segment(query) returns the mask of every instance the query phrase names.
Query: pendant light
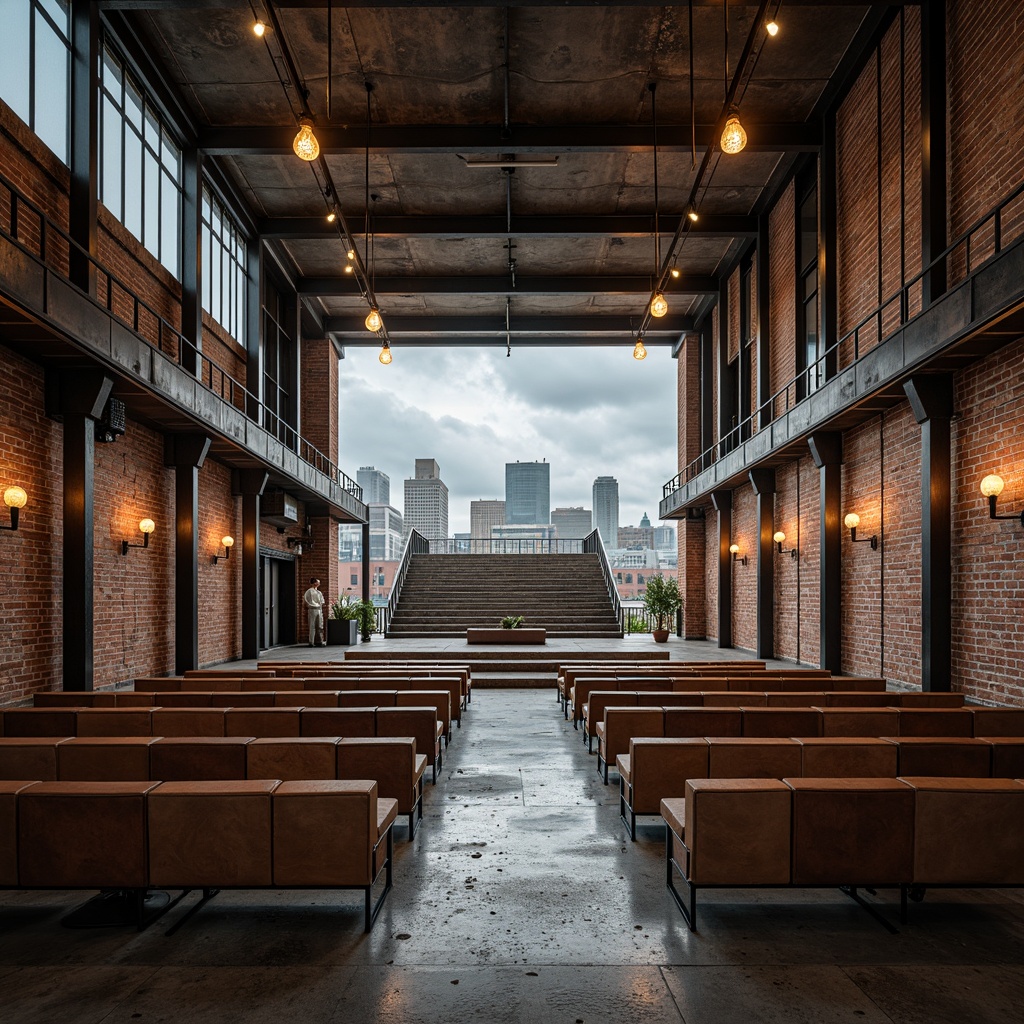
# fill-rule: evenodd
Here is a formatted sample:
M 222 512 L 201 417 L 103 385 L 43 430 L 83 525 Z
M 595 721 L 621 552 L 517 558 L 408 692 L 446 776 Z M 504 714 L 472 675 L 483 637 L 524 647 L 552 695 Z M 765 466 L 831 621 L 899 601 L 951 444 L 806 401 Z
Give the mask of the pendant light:
M 300 159 L 309 162 L 316 160 L 320 152 L 320 147 L 313 130 L 314 125 L 311 119 L 304 117 L 299 119 L 299 129 L 293 141 L 293 150 Z
M 381 330 L 383 322 L 379 309 L 375 306 L 371 306 L 370 310 L 365 319 L 364 324 L 367 330 L 375 333 Z
M 633 352 L 633 358 L 638 361 L 641 361 L 645 359 L 647 355 L 647 350 L 643 344 L 642 337 L 638 335 Z
M 389 365 L 392 361 L 392 354 L 388 340 L 384 339 L 378 358 L 380 363 L 384 365 Z
M 368 293 L 370 308 L 363 324 L 369 332 L 375 333 L 382 332 L 384 325 L 380 311 L 374 299 L 375 269 L 374 240 L 370 208 L 371 198 L 376 202 L 379 197 L 375 194 L 371 197 L 369 192 L 369 166 L 372 84 L 368 80 L 365 84 L 367 101 L 366 116 L 365 181 L 364 215 L 365 219 L 365 258 L 370 274 Z M 390 351 L 385 337 L 379 360 L 385 364 L 390 363 Z
M 729 114 L 720 141 L 720 146 L 723 153 L 731 155 L 737 154 L 743 150 L 747 143 L 747 135 L 739 119 L 737 106 L 733 105 L 729 110 Z
M 659 279 L 661 270 L 659 218 L 659 195 L 656 94 L 656 82 L 651 82 L 648 87 L 651 94 L 652 112 L 654 168 L 654 227 L 655 249 L 655 265 L 654 270 L 655 280 Z M 657 318 L 663 318 L 668 312 L 668 303 L 663 293 L 658 288 L 652 297 L 649 309 L 651 316 Z M 647 350 L 643 350 L 644 355 L 637 355 L 636 349 L 633 354 L 637 358 L 643 358 Z

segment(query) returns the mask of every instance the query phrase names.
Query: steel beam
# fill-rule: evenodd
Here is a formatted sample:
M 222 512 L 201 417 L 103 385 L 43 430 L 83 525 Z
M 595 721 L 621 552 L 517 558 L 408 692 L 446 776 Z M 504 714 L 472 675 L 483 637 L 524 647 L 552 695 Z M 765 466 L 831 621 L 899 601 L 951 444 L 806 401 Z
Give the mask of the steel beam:
M 375 295 L 417 295 L 421 294 L 518 296 L 541 295 L 635 295 L 650 296 L 651 276 L 525 276 L 517 274 L 514 288 L 508 275 L 492 276 L 443 276 L 377 277 L 374 286 Z M 298 293 L 303 296 L 353 296 L 362 294 L 359 285 L 352 275 L 300 278 L 297 283 Z M 670 282 L 670 295 L 718 295 L 718 284 L 714 277 L 702 275 L 682 275 Z
M 730 550 L 731 542 L 732 491 L 714 491 L 711 495 L 712 502 L 718 513 L 719 525 L 718 589 L 717 604 L 718 648 L 732 648 L 732 556 Z
M 258 659 L 260 636 L 260 619 L 262 611 L 259 551 L 260 511 L 260 500 L 270 474 L 262 470 L 241 470 L 233 474 L 233 493 L 242 496 L 242 657 L 248 659 Z
M 513 216 L 510 227 L 506 217 L 485 215 L 441 216 L 397 216 L 381 215 L 374 218 L 374 235 L 378 240 L 392 238 L 508 238 L 510 234 L 518 239 L 537 238 L 650 238 L 653 231 L 653 217 L 645 215 L 549 216 Z M 259 235 L 265 239 L 296 240 L 307 239 L 339 239 L 338 230 L 322 216 L 287 218 L 268 218 L 259 222 Z M 757 217 L 707 215 L 689 230 L 690 234 L 703 237 L 757 238 Z M 661 216 L 661 235 L 669 237 L 673 234 L 678 215 Z
M 774 618 L 775 602 L 774 579 L 775 545 L 773 538 L 774 532 L 774 500 L 776 489 L 775 471 L 771 469 L 754 469 L 747 474 L 757 499 L 758 543 L 756 583 L 757 604 L 756 608 L 757 644 L 756 657 L 760 659 L 770 659 L 775 657 L 774 637 Z
M 921 54 L 922 262 L 925 267 L 935 264 L 924 276 L 922 301 L 926 307 L 946 292 L 947 285 L 947 267 L 945 258 L 939 258 L 947 247 L 947 178 L 946 23 L 946 4 L 923 4 L 921 11 Z
M 249 0 L 100 0 L 99 5 L 104 10 L 119 11 L 170 9 L 201 10 L 239 9 L 252 10 Z M 432 0 L 430 6 L 442 9 L 472 7 L 476 8 L 535 7 L 594 7 L 596 0 Z M 350 0 L 343 6 L 356 9 L 371 8 L 423 8 L 423 0 Z M 329 0 L 275 0 L 275 7 L 283 9 L 325 9 Z M 849 5 L 849 0 L 785 0 L 789 8 L 811 6 L 824 7 Z M 605 6 L 620 7 L 649 7 L 649 0 L 612 0 Z M 918 6 L 924 0 L 891 0 L 884 6 Z M 693 0 L 693 7 L 721 7 L 721 0 Z M 670 0 L 664 6 L 683 6 L 686 0 Z M 882 6 L 873 0 L 872 6 Z
M 952 588 L 951 535 L 951 420 L 954 412 L 952 375 L 946 374 L 916 376 L 903 384 L 916 420 L 921 426 L 922 455 L 921 460 L 921 595 L 922 649 L 921 682 L 923 690 L 949 692 L 952 684 L 951 655 L 952 620 L 951 615 Z
M 809 437 L 808 442 L 812 457 L 820 473 L 820 610 L 819 614 L 820 636 L 819 665 L 837 674 L 842 671 L 842 657 L 841 550 L 841 495 L 842 435 L 837 432 L 820 432 Z
M 559 335 L 599 339 L 612 337 L 634 344 L 629 316 L 598 315 L 594 316 L 553 316 L 532 315 L 512 317 L 511 334 L 514 339 L 530 336 L 556 341 Z M 506 321 L 504 315 L 439 316 L 421 315 L 410 316 L 388 315 L 385 309 L 382 313 L 389 338 L 399 338 L 404 335 L 450 339 L 459 335 L 472 339 L 488 336 L 506 338 Z M 325 333 L 352 336 L 357 344 L 361 338 L 376 338 L 364 326 L 364 312 L 357 315 L 325 317 L 323 324 Z M 685 316 L 666 316 L 660 320 L 652 334 L 644 334 L 644 341 L 661 339 L 668 343 L 675 341 L 680 334 L 694 329 L 694 318 Z
M 577 153 L 628 153 L 648 151 L 652 148 L 650 124 L 604 125 L 509 125 L 402 125 L 374 124 L 369 138 L 371 155 L 473 155 L 488 157 L 558 155 Z M 276 156 L 292 154 L 296 129 L 294 124 L 275 126 L 210 126 L 199 129 L 199 148 L 212 156 Z M 747 152 L 816 152 L 822 143 L 820 125 L 814 122 L 747 124 Z M 322 152 L 330 156 L 365 156 L 368 136 L 366 126 L 318 125 L 315 130 Z M 691 127 L 687 124 L 658 126 L 658 152 L 691 154 Z M 716 125 L 696 125 L 697 144 L 702 150 L 717 141 Z M 500 174 L 499 169 L 487 167 L 478 173 Z M 558 175 L 557 166 L 541 171 Z

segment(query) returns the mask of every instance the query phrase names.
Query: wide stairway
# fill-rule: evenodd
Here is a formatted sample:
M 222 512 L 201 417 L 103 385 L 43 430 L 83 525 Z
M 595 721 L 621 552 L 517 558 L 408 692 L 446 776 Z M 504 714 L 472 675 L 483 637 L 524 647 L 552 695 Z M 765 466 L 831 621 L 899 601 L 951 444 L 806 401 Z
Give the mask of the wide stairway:
M 548 637 L 605 638 L 622 637 L 597 554 L 548 554 L 542 555 L 413 555 L 388 632 L 390 638 L 464 638 L 467 627 L 498 627 L 503 616 L 522 615 L 526 626 L 546 629 Z

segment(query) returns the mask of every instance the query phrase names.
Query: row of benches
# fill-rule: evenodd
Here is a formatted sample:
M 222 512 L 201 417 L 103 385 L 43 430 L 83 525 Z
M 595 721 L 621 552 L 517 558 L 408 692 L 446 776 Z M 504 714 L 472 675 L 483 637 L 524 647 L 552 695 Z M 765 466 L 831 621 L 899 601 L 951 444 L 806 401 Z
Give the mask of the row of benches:
M 365 893 L 364 928 L 369 931 L 392 885 L 393 844 L 392 827 L 398 810 L 395 800 L 378 796 L 377 784 L 370 780 L 322 781 L 60 782 L 0 780 L 0 888 L 112 889 L 132 892 L 139 929 L 146 925 L 145 896 L 150 887 L 205 891 L 203 903 L 222 888 L 332 888 L 361 890 Z M 374 902 L 371 888 L 383 877 L 383 890 Z
M 630 740 L 642 737 L 666 737 L 670 738 L 728 736 L 765 737 L 806 737 L 829 736 L 869 737 L 896 736 L 957 737 L 1024 736 L 1024 709 L 988 708 L 765 708 L 608 707 L 596 730 L 598 741 L 598 769 L 607 784 L 609 766 L 614 765 L 617 757 L 628 752 Z
M 124 736 L 191 737 L 413 737 L 417 753 L 426 755 L 434 781 L 442 765 L 441 744 L 443 725 L 437 718 L 435 707 L 366 707 L 362 708 L 270 708 L 78 709 L 22 708 L 5 710 L 0 719 L 5 737 L 120 737 Z
M 780 779 L 694 779 L 687 783 L 684 798 L 664 800 L 660 810 L 666 822 L 666 882 L 690 929 L 695 931 L 697 889 L 731 887 L 840 887 L 859 901 L 858 888 L 899 887 L 902 920 L 906 919 L 907 895 L 920 899 L 926 887 L 1024 886 L 1024 785 L 1020 780 L 961 778 L 788 778 Z M 685 894 L 673 884 L 677 876 L 684 882 Z
M 1013 778 L 1024 777 L 1024 737 L 961 738 L 907 737 L 820 737 L 792 738 L 697 737 L 676 739 L 650 738 L 632 740 L 628 752 L 615 759 L 619 777 L 621 815 L 632 839 L 636 839 L 636 816 L 658 814 L 661 800 L 683 797 L 688 780 L 705 778 L 864 777 L 893 778 L 900 775 Z
M 30 779 L 77 782 L 278 780 L 287 781 L 353 779 L 373 779 L 377 784 L 380 795 L 397 801 L 398 814 L 407 815 L 409 839 L 414 838 L 416 816 L 422 817 L 423 779 L 428 758 L 417 752 L 412 737 L 201 737 L 142 737 L 42 737 L 0 738 L 0 780 Z

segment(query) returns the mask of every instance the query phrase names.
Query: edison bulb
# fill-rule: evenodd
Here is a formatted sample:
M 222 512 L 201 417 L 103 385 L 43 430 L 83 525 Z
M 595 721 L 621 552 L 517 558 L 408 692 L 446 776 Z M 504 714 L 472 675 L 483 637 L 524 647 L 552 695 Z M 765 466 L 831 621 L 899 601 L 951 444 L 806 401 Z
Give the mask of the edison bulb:
M 227 535 L 222 538 L 222 544 L 226 549 L 231 548 L 234 544 L 234 539 L 231 535 Z
M 306 117 L 299 120 L 299 129 L 293 141 L 293 150 L 300 159 L 309 162 L 316 160 L 320 152 L 320 147 L 313 130 L 313 122 Z
M 375 306 L 371 308 L 365 319 L 364 324 L 367 330 L 375 333 L 382 328 L 383 322 L 379 311 Z
M 266 25 L 261 19 L 257 19 L 252 26 L 252 30 L 257 37 L 263 37 L 266 30 Z
M 645 359 L 647 355 L 647 351 L 643 343 L 641 338 L 637 338 L 633 352 L 633 358 L 639 361 Z
M 155 524 L 153 520 L 148 518 L 143 518 L 139 524 L 139 530 L 144 534 L 152 534 L 155 530 Z
M 720 145 L 723 153 L 734 155 L 742 151 L 747 143 L 747 135 L 740 122 L 738 116 L 734 113 L 728 118 L 721 137 Z
M 15 485 L 7 488 L 4 492 L 3 496 L 5 505 L 10 508 L 24 508 L 27 502 L 27 494 L 25 490 L 19 486 Z
M 384 365 L 389 365 L 392 361 L 392 353 L 389 345 L 385 343 L 382 347 L 378 358 L 380 363 Z
M 768 34 L 774 38 L 779 33 L 779 24 L 774 20 L 769 20 L 765 27 Z
M 773 536 L 773 539 L 775 543 L 779 544 L 783 543 L 786 539 L 785 533 L 781 531 L 776 531 Z
M 650 311 L 652 316 L 658 318 L 664 317 L 667 313 L 669 308 L 667 301 L 662 293 L 658 292 L 654 296 L 651 302 Z
M 1002 492 L 1004 488 L 1004 482 L 1000 476 L 996 474 L 989 474 L 981 482 L 980 487 L 981 493 L 986 497 L 998 497 Z
M 858 514 L 854 513 L 850 513 L 845 516 L 844 525 L 849 529 L 855 529 L 859 526 L 860 518 Z

